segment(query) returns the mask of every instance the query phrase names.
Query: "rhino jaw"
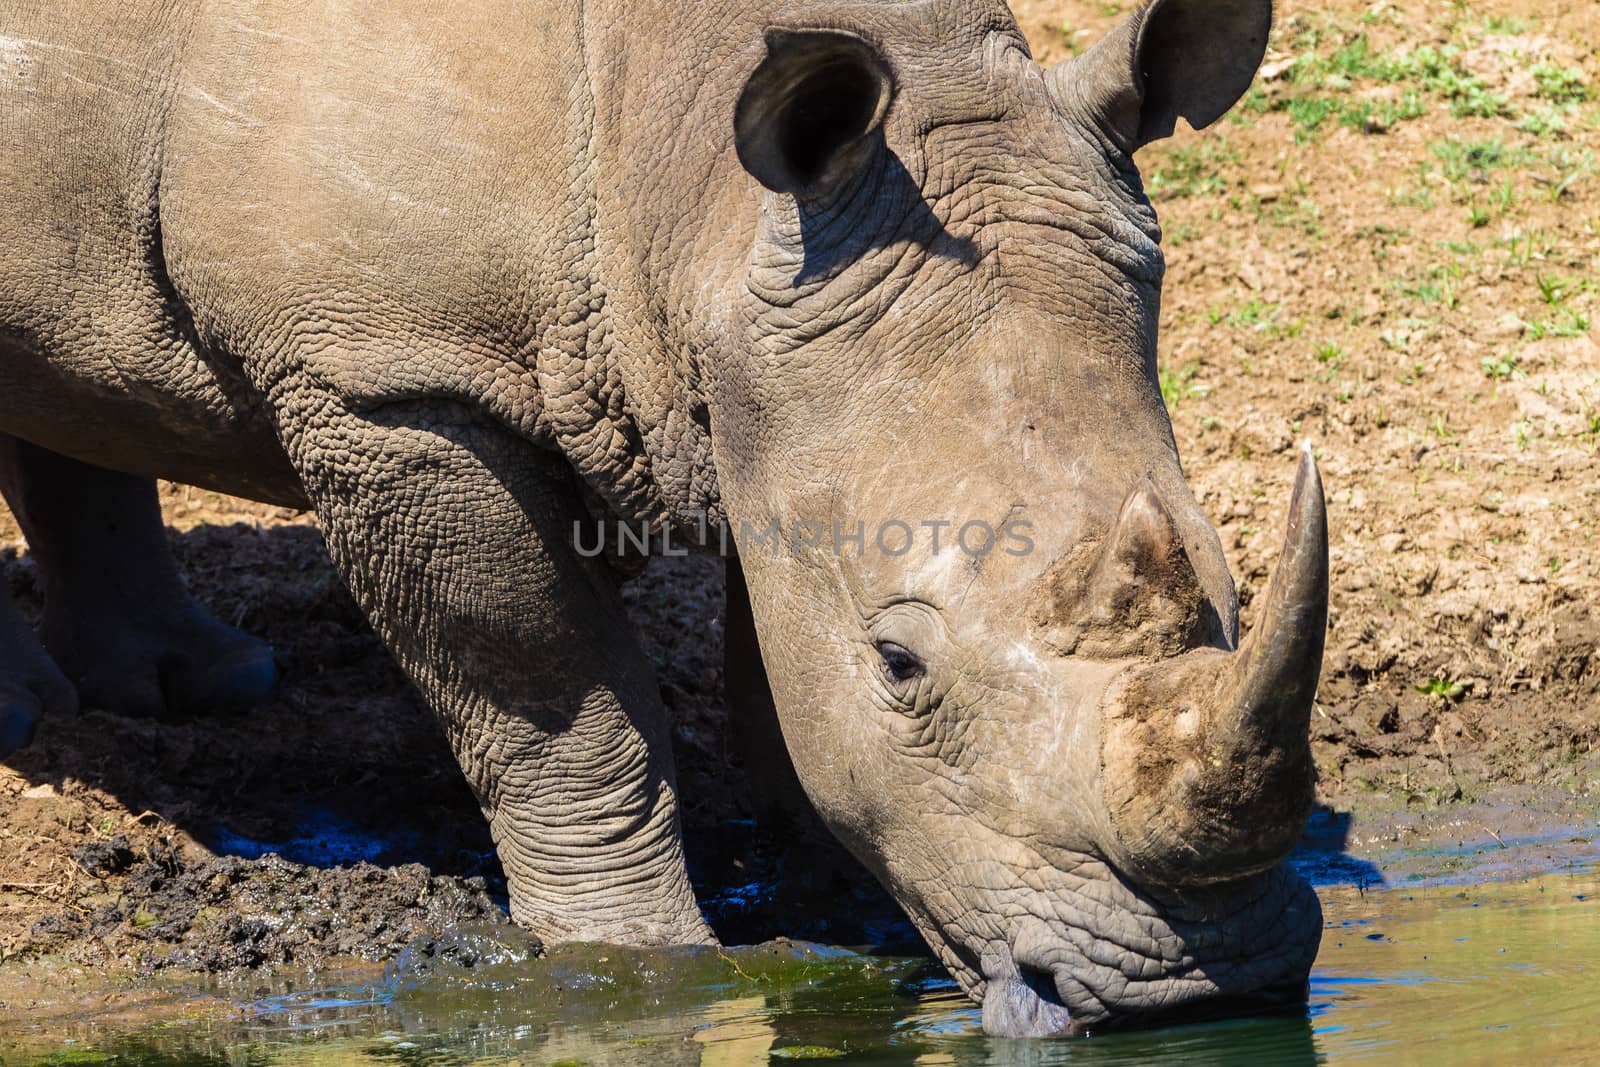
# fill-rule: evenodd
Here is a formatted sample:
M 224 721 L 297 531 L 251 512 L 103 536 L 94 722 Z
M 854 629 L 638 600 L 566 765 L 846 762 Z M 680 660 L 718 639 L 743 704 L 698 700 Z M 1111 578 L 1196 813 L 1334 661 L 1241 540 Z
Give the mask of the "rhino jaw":
M 1328 595 L 1327 533 L 1322 486 L 1309 446 L 1302 453 L 1290 506 L 1286 539 L 1264 598 L 1260 620 L 1236 651 L 1202 648 L 1132 671 L 1106 695 L 1102 738 L 1102 784 L 1115 838 L 1107 847 L 1114 862 L 1151 888 L 1184 888 L 1235 881 L 1269 869 L 1287 855 L 1301 834 L 1313 802 L 1314 771 L 1309 742 L 1309 724 L 1324 648 Z

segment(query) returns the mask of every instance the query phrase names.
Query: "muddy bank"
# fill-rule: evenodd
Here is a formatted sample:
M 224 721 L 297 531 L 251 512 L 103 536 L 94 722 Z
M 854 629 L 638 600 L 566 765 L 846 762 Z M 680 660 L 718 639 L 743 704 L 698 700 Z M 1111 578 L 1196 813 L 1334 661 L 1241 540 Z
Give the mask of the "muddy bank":
M 505 885 L 484 820 L 436 726 L 369 630 L 332 570 L 317 534 L 303 519 L 173 486 L 167 493 L 168 511 L 185 531 L 174 533 L 173 545 L 189 582 L 213 611 L 272 640 L 287 681 L 273 705 L 250 717 L 161 722 L 127 719 L 93 710 L 44 725 L 33 747 L 0 764 L 0 950 L 7 960 L 51 957 L 102 968 L 218 973 L 257 968 L 316 966 L 336 958 L 388 959 L 410 942 L 467 924 L 504 923 Z M 890 944 L 914 938 L 896 907 L 851 859 L 822 837 L 755 825 L 749 785 L 725 735 L 721 688 L 721 561 L 673 559 L 633 584 L 627 596 L 660 671 L 663 698 L 672 712 L 693 878 L 724 940 L 744 943 L 784 935 L 836 942 Z M 31 562 L 11 550 L 4 570 L 26 611 L 40 609 Z

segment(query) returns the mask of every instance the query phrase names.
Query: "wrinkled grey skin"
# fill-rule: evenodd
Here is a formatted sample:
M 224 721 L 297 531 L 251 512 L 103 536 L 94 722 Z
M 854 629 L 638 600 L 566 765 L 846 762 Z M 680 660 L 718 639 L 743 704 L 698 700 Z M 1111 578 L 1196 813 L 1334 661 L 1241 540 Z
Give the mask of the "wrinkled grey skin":
M 1265 45 L 1270 0 L 1159 0 L 1078 60 L 1041 70 L 999 0 L 793 3 L 337 0 L 309 4 L 253 0 L 5 0 L 0 28 L 0 479 L 47 579 L 43 647 L 0 595 L 0 745 L 25 744 L 39 715 L 79 702 L 139 713 L 259 703 L 273 683 L 269 649 L 199 613 L 164 552 L 152 475 L 316 510 L 336 564 L 383 639 L 434 707 L 493 828 L 518 921 L 544 937 L 646 944 L 710 940 L 685 874 L 667 729 L 650 668 L 623 620 L 616 567 L 573 550 L 573 525 L 611 516 L 677 533 L 810 522 L 1026 521 L 1030 553 L 745 551 L 743 576 L 773 698 L 797 776 L 829 826 L 888 884 L 999 1034 L 1062 1033 L 1235 997 L 1264 1004 L 1300 995 L 1321 929 L 1316 899 L 1281 863 L 1310 805 L 1306 722 L 1321 649 L 1326 563 L 1320 487 L 1308 454 L 1263 624 L 1239 647 L 1235 595 L 1218 542 L 1185 485 L 1153 370 L 1162 256 L 1131 153 L 1184 119 L 1205 126 L 1244 92 Z

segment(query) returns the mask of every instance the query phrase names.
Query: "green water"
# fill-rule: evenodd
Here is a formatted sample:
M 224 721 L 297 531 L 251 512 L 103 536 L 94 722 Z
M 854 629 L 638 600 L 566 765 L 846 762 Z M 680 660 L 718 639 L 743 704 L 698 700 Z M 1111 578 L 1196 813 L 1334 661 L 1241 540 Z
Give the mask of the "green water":
M 0 1004 L 0 1063 L 324 1064 L 697 1064 L 703 1067 L 829 1059 L 850 1063 L 956 1065 L 1312 1063 L 1501 1064 L 1543 1066 L 1600 1061 L 1600 877 L 1590 873 L 1500 884 L 1358 891 L 1343 887 L 1324 889 L 1326 928 L 1306 1013 L 1294 1017 L 1239 1020 L 1169 1030 L 1046 1042 L 998 1041 L 981 1036 L 978 1011 L 927 961 L 868 957 L 795 946 L 654 954 L 569 949 L 542 960 L 509 958 L 401 978 L 398 967 L 381 981 L 335 989 L 283 989 L 264 995 L 233 987 L 157 998 L 137 1011 L 40 1012 L 17 1003 Z

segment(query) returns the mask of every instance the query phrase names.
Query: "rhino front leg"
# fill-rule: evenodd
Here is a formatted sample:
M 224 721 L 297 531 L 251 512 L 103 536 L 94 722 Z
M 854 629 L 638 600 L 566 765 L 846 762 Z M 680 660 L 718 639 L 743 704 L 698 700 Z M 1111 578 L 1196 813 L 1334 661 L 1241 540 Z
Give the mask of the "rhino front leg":
M 277 680 L 272 651 L 266 643 L 211 618 L 189 595 L 170 552 L 153 479 L 92 467 L 7 435 L 0 435 L 0 488 L 18 521 L 45 579 L 44 644 L 62 672 L 72 681 L 81 705 L 130 715 L 189 714 L 250 709 L 269 699 Z
M 316 403 L 312 419 L 282 418 L 286 443 L 314 502 L 334 561 L 381 637 L 438 714 L 463 770 L 486 812 L 509 883 L 513 919 L 549 942 L 592 940 L 638 945 L 713 941 L 693 896 L 682 853 L 669 731 L 654 675 L 625 618 L 617 579 L 604 564 L 578 555 L 572 539 L 578 502 L 571 467 L 457 404 L 400 402 L 359 415 Z

